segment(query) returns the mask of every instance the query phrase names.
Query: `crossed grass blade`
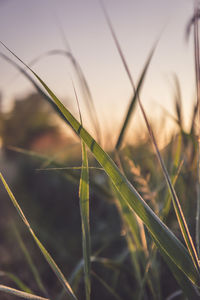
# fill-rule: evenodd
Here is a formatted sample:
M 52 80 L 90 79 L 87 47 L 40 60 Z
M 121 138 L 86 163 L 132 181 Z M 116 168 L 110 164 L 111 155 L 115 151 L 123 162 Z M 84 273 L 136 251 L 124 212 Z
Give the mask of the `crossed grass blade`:
M 26 299 L 31 300 L 51 300 L 47 298 L 46 298 L 31 294 L 24 292 L 18 290 L 4 285 L 0 285 L 0 291 L 3 292 L 8 293 L 6 294 L 11 294 L 11 295 Z
M 0 178 L 12 202 L 18 213 L 25 225 L 28 229 L 36 243 L 40 250 L 44 256 L 46 260 L 57 277 L 63 286 L 66 292 L 70 297 L 72 299 L 78 300 L 74 293 L 71 287 L 61 271 L 56 264 L 51 256 L 39 240 L 32 229 L 29 223 L 19 205 L 12 192 L 6 182 L 2 174 L 0 172 Z
M 140 108 L 150 137 L 153 145 L 165 179 L 168 187 L 171 194 L 173 204 L 177 219 L 184 239 L 190 255 L 195 266 L 199 273 L 200 269 L 198 256 L 196 250 L 185 219 L 179 200 L 177 196 L 174 188 L 171 182 L 171 180 L 165 165 L 159 150 L 154 134 L 141 101 L 138 92 L 137 97 Z M 133 88 L 133 92 L 135 93 L 136 89 L 129 69 L 124 56 L 117 38 L 107 13 L 104 6 L 103 7 L 103 2 L 101 2 L 106 18 L 109 27 L 114 40 L 115 44 L 120 56 L 122 61 L 128 77 Z M 156 43 L 151 52 L 144 69 L 142 73 L 143 74 L 146 68 L 147 70 L 151 59 L 153 53 L 157 43 Z
M 52 98 L 54 103 L 66 119 L 67 123 L 69 122 L 76 132 L 82 139 L 90 149 L 97 160 L 102 166 L 130 209 L 136 212 L 137 215 L 142 219 L 159 249 L 163 251 L 179 269 L 181 269 L 194 284 L 199 285 L 199 273 L 196 267 L 192 262 L 191 256 L 182 244 L 165 224 L 160 220 L 146 203 L 140 195 L 118 168 L 109 156 L 96 142 L 91 136 L 65 107 L 39 76 L 19 58 L 7 47 L 1 42 L 2 45 L 28 68 L 32 73 L 36 77 Z

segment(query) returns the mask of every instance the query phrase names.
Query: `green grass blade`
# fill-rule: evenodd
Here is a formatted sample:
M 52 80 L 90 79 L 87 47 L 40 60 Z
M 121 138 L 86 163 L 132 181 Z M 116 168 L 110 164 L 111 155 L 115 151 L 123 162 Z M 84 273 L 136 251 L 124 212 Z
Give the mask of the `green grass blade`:
M 29 69 L 40 82 L 46 90 L 66 119 L 89 148 L 97 160 L 102 166 L 128 206 L 132 210 L 141 218 L 151 234 L 158 248 L 164 251 L 171 259 L 188 277 L 195 284 L 199 285 L 199 272 L 192 262 L 191 258 L 188 252 L 182 244 L 166 226 L 155 214 L 149 206 L 145 202 L 140 195 L 127 179 L 120 171 L 108 154 L 103 151 L 103 150 L 92 137 L 65 107 L 38 75 L 31 69 L 10 50 L 1 42 L 9 51 Z
M 37 245 L 44 256 L 46 260 L 63 286 L 65 290 L 71 298 L 76 299 L 77 299 L 72 290 L 68 282 L 56 264 L 51 256 L 39 240 L 33 231 L 29 223 L 19 205 L 12 192 L 6 182 L 2 174 L 0 172 L 0 178 L 11 200 L 19 215 L 31 234 Z
M 181 131 L 184 131 L 183 127 L 183 123 L 182 106 L 182 99 L 181 92 L 180 83 L 176 74 L 174 74 L 174 79 L 175 89 L 174 100 L 175 106 L 176 118 L 178 122 L 179 128 L 180 126 Z
M 31 294 L 24 292 L 18 290 L 4 285 L 0 285 L 0 292 L 4 292 L 8 294 L 12 294 L 11 295 L 26 299 L 33 300 L 49 300 L 49 299 L 42 297 Z
M 89 213 L 89 177 L 88 162 L 86 146 L 85 145 L 83 141 L 82 143 L 82 167 L 80 183 L 79 191 L 80 205 L 81 216 L 82 230 L 82 245 L 83 249 L 84 267 L 85 286 L 86 294 L 86 299 L 88 300 L 90 299 L 91 289 L 90 268 L 91 270 L 90 255 L 90 234 Z
M 32 273 L 39 288 L 43 293 L 46 297 L 48 295 L 47 291 L 44 286 L 42 280 L 38 271 L 35 264 L 34 263 L 20 235 L 15 225 L 13 223 L 12 229 L 13 227 L 13 231 L 17 239 L 18 243 L 20 246 L 21 250 L 22 250 L 28 264 Z

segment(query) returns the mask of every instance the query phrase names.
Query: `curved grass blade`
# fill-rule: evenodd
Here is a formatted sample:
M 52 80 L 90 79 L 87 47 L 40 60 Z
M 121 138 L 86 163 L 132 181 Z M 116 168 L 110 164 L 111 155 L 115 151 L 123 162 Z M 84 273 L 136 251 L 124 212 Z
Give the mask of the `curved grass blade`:
M 35 295 L 24 292 L 18 290 L 4 285 L 0 285 L 0 291 L 2 292 L 6 292 L 4 293 L 10 294 L 14 296 L 20 297 L 25 299 L 34 300 L 48 300 L 50 299 L 46 298 Z
M 90 235 L 89 214 L 89 176 L 88 163 L 87 152 L 86 147 L 84 142 L 82 142 L 82 167 L 80 183 L 79 191 L 80 205 L 81 216 L 82 230 L 82 244 L 83 248 L 84 266 L 85 283 L 86 295 L 86 299 L 88 300 L 90 299 L 91 289 L 90 268 L 91 270 L 90 255 Z
M 141 101 L 138 92 L 137 96 L 139 105 L 147 127 L 151 140 L 156 152 L 157 157 L 159 162 L 165 179 L 168 187 L 171 194 L 173 204 L 177 219 L 185 242 L 195 267 L 197 268 L 198 272 L 200 272 L 200 268 L 198 256 L 191 236 L 181 206 L 178 198 L 174 188 L 171 182 L 171 180 L 159 150 L 154 134 Z M 124 56 L 119 43 L 113 29 L 107 13 L 104 7 L 102 2 L 101 2 L 108 24 L 116 46 L 122 61 L 128 77 L 132 86 L 134 94 L 135 92 L 135 86 L 130 72 Z M 156 43 L 151 52 L 150 51 L 149 62 L 150 62 L 152 55 L 156 46 Z M 149 67 L 148 60 L 145 68 Z M 200 80 L 199 83 L 200 85 Z
M 192 262 L 191 256 L 182 244 L 171 231 L 158 217 L 146 203 L 137 191 L 120 171 L 116 165 L 109 156 L 96 142 L 92 137 L 75 118 L 60 101 L 37 74 L 21 60 L 7 47 L 1 42 L 2 45 L 9 51 L 29 69 L 44 87 L 57 106 L 57 107 L 66 119 L 90 149 L 97 160 L 102 166 L 128 206 L 132 210 L 140 217 L 146 226 L 159 249 L 169 256 L 175 265 L 182 270 L 191 281 L 196 285 L 200 285 L 200 277 L 196 266 Z
M 0 178 L 11 200 L 19 215 L 31 234 L 37 245 L 44 256 L 46 260 L 57 277 L 59 279 L 65 290 L 72 299 L 77 299 L 70 286 L 68 282 L 65 278 L 61 271 L 56 264 L 51 256 L 39 240 L 33 231 L 29 223 L 19 205 L 12 192 L 6 182 L 1 172 L 0 174 Z

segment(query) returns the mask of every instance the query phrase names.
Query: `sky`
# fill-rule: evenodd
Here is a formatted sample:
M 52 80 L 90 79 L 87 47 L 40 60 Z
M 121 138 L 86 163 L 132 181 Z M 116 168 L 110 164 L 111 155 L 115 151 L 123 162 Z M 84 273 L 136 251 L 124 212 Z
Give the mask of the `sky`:
M 126 73 L 115 46 L 98 0 L 5 0 L 0 0 L 0 39 L 22 59 L 27 63 L 44 52 L 55 49 L 65 49 L 61 30 L 69 43 L 73 53 L 83 70 L 91 90 L 101 126 L 109 131 L 120 129 L 124 117 L 132 94 L 132 89 Z M 104 2 L 134 80 L 137 81 L 149 53 L 157 38 L 161 35 L 145 81 L 141 95 L 141 99 L 150 118 L 155 121 L 162 116 L 164 111 L 161 107 L 173 114 L 173 77 L 175 73 L 178 77 L 181 85 L 186 128 L 190 121 L 191 110 L 195 100 L 194 67 L 192 35 L 187 43 L 185 37 L 186 26 L 193 13 L 193 0 L 108 0 Z M 75 98 L 71 80 L 72 78 L 77 88 L 81 109 L 85 122 L 89 126 L 88 116 L 78 86 L 74 70 L 67 59 L 58 55 L 44 58 L 32 67 L 69 108 L 75 105 Z M 9 109 L 15 97 L 19 98 L 34 90 L 30 83 L 11 66 L 0 58 L 0 90 L 2 94 L 4 109 Z M 134 128 L 141 121 L 141 116 L 138 110 L 129 130 L 134 133 Z M 9 53 L 1 46 L 1 52 L 11 57 Z

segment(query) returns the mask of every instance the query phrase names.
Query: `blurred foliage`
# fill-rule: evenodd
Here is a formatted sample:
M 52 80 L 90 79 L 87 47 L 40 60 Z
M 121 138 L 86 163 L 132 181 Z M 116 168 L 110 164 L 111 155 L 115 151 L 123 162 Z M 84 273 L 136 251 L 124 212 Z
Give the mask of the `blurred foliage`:
M 39 94 L 32 94 L 27 97 L 23 99 L 14 101 L 14 105 L 12 109 L 7 113 L 2 114 L 2 132 L 3 146 L 16 146 L 21 147 L 27 149 L 31 149 L 31 143 L 37 138 L 49 132 L 52 134 L 58 134 L 59 130 L 55 120 L 55 114 L 52 109 L 51 106 L 46 103 Z

